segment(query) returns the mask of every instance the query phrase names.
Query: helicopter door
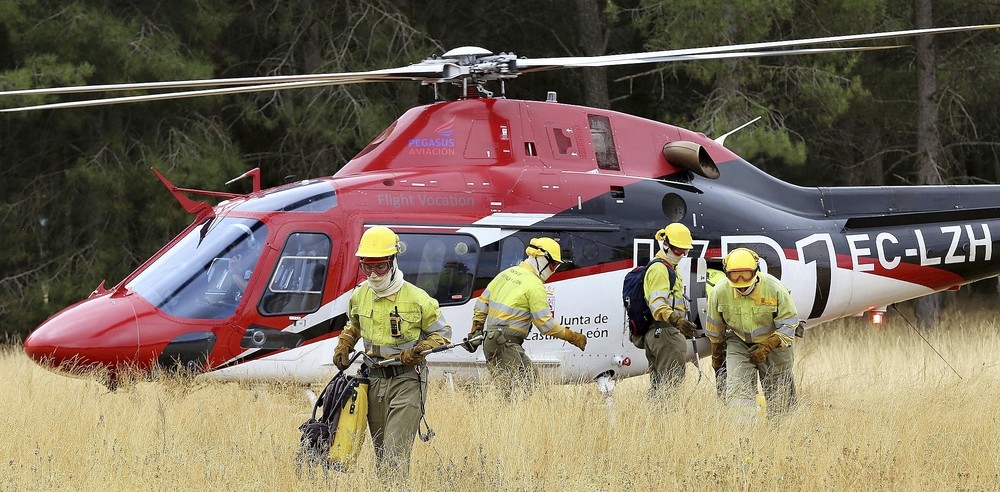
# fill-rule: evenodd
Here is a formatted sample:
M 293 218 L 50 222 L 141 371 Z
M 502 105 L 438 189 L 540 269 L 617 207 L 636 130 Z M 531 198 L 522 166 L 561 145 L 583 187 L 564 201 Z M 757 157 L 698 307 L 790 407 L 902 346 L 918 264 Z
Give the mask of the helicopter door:
M 329 274 L 333 240 L 328 232 L 320 231 L 299 230 L 289 233 L 286 237 L 258 305 L 258 312 L 264 316 L 275 316 L 304 315 L 317 311 L 321 305 L 324 289 Z
M 318 311 L 322 305 L 324 291 L 331 282 L 331 258 L 335 258 L 337 241 L 342 237 L 337 228 L 330 223 L 310 223 L 297 222 L 281 227 L 270 244 L 273 260 L 266 263 L 267 268 L 259 278 L 262 285 L 255 289 L 257 296 L 248 305 L 257 307 L 233 327 L 237 333 L 235 350 L 242 351 L 248 349 L 268 349 L 275 350 L 296 348 L 313 335 L 301 333 L 307 328 L 307 316 Z M 330 322 L 315 326 L 323 325 L 329 328 Z

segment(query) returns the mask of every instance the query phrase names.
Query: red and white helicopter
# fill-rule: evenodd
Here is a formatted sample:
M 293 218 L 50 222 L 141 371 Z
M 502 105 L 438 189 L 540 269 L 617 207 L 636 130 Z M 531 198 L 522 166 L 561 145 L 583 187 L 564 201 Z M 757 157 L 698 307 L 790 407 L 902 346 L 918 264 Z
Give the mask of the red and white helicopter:
M 874 49 L 878 47 L 797 47 L 994 28 L 990 25 L 905 31 L 608 56 L 528 59 L 466 46 L 406 67 L 365 72 L 21 90 L 2 95 L 221 87 L 9 109 L 14 111 L 76 107 L 229 93 L 398 80 L 461 85 L 462 98 L 409 109 L 334 175 L 260 190 L 259 171 L 252 171 L 253 193 L 238 195 L 178 188 L 156 173 L 194 220 L 185 230 L 113 288 L 98 287 L 90 297 L 55 314 L 27 337 L 23 349 L 36 362 L 52 368 L 105 367 L 112 377 L 124 368 L 146 371 L 179 365 L 217 379 L 276 378 L 315 382 L 330 377 L 335 337 L 345 324 L 347 302 L 360 277 L 355 250 L 365 228 L 388 225 L 402 237 L 399 263 L 407 279 L 437 298 L 457 340 L 469 331 L 474 300 L 496 273 L 521 260 L 527 241 L 538 234 L 557 238 L 570 262 L 547 283 L 557 320 L 591 339 L 584 353 L 559 340 L 535 336 L 526 342 L 527 354 L 557 380 L 603 382 L 646 373 L 645 355 L 627 341 L 620 293 L 624 273 L 655 253 L 653 234 L 667 223 L 680 220 L 693 231 L 695 247 L 680 269 L 697 314 L 704 301 L 707 263 L 738 246 L 750 246 L 761 254 L 762 268 L 790 285 L 801 317 L 811 326 L 1000 274 L 1000 260 L 992 256 L 1000 234 L 1000 185 L 803 188 L 770 177 L 723 146 L 723 142 L 686 129 L 611 111 L 542 101 L 488 97 L 483 85 L 549 69 Z M 452 350 L 428 358 L 433 371 L 459 377 L 474 377 L 485 371 L 483 354 Z M 703 337 L 692 342 L 690 358 L 707 355 L 708 344 Z M 194 193 L 226 198 L 216 206 L 189 197 Z

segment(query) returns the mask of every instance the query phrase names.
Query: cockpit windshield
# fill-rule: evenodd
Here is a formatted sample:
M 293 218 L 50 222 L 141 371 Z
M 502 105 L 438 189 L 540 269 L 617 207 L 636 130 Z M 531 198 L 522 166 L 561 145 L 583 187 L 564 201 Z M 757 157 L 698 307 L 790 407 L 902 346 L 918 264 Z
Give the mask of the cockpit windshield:
M 267 235 L 267 227 L 261 222 L 253 219 L 228 217 L 224 218 L 211 218 L 191 230 L 179 241 L 126 285 L 127 289 L 136 292 L 165 313 L 175 317 L 201 319 L 222 319 L 232 315 L 241 301 L 248 282 L 260 258 Z

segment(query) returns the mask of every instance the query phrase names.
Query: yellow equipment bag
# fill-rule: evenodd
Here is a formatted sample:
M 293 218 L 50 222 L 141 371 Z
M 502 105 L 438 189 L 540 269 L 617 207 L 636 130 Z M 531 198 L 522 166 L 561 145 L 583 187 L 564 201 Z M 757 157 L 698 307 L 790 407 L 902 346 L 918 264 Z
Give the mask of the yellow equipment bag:
M 337 373 L 324 389 L 313 408 L 312 416 L 298 428 L 302 431 L 301 441 L 296 460 L 300 468 L 304 464 L 323 466 L 340 471 L 348 471 L 355 462 L 363 444 L 367 426 L 368 396 L 369 379 L 365 376 L 349 376 L 341 371 Z
M 354 377 L 355 386 L 348 390 L 343 400 L 339 403 L 338 416 L 335 426 L 332 430 L 332 440 L 329 452 L 329 459 L 331 467 L 340 471 L 347 471 L 355 462 L 363 444 L 367 429 L 368 393 L 369 382 L 367 378 Z

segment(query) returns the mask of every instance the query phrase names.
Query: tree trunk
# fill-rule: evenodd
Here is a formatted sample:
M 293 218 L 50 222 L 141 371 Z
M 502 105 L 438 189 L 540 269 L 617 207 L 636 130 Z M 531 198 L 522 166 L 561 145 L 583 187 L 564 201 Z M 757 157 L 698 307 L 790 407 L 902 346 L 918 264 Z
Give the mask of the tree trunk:
M 597 0 L 577 0 L 577 23 L 580 47 L 586 56 L 595 56 L 605 54 L 606 44 L 605 35 L 606 31 Z M 606 68 L 598 67 L 581 69 L 583 80 L 585 105 L 598 108 L 609 108 L 610 104 L 607 82 Z
M 941 173 L 943 161 L 943 151 L 937 126 L 938 100 L 933 36 L 921 36 L 916 38 L 917 64 L 918 129 L 917 134 L 917 184 L 941 184 L 943 181 Z M 925 330 L 931 330 L 939 326 L 943 293 L 937 293 L 916 299 L 915 304 L 915 313 L 918 321 Z M 915 19 L 917 28 L 927 28 L 933 26 L 932 9 L 932 0 L 915 0 Z

